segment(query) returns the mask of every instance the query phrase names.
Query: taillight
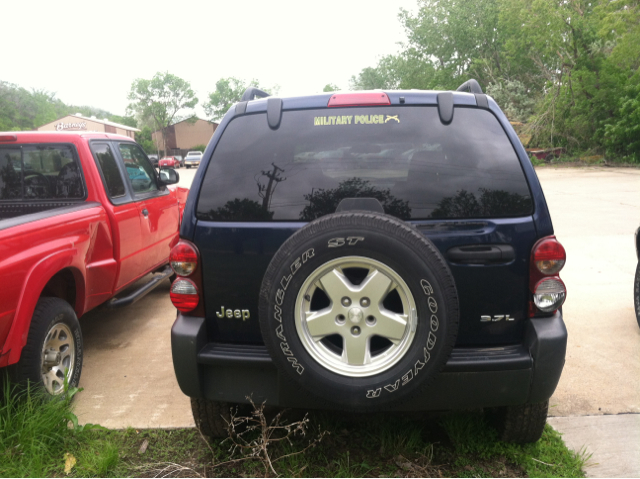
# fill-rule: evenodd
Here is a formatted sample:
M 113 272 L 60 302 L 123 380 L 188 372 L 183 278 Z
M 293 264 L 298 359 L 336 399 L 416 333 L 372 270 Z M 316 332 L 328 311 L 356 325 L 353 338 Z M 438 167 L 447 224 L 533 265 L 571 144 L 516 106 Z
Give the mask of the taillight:
M 544 275 L 550 275 L 557 274 L 564 266 L 566 258 L 566 253 L 563 246 L 553 237 L 548 237 L 542 239 L 534 248 L 533 254 L 536 268 Z
M 170 255 L 170 264 L 175 273 L 179 276 L 189 276 L 195 271 L 198 260 L 198 255 L 194 246 L 189 243 L 180 240 L 172 249 Z
M 535 306 L 541 311 L 547 313 L 555 311 L 563 304 L 566 297 L 566 288 L 560 277 L 552 277 L 540 280 L 534 288 L 533 299 Z
M 6 142 L 9 141 L 17 141 L 17 135 L 13 134 L 2 134 L 4 135 L 0 135 L 0 141 Z
M 530 308 L 530 316 L 534 316 L 537 311 L 545 313 L 552 313 L 562 306 L 566 298 L 566 287 L 558 275 L 566 261 L 566 253 L 563 247 L 554 236 L 549 236 L 538 241 L 532 249 L 530 269 L 530 289 L 532 293 L 532 304 Z
M 199 297 L 198 290 L 193 281 L 183 278 L 177 278 L 171 286 L 170 295 L 172 302 L 177 309 L 185 313 L 193 310 L 199 305 Z
M 390 105 L 391 103 L 387 94 L 383 92 L 365 92 L 361 93 L 341 93 L 332 95 L 328 103 L 327 107 L 338 107 L 361 106 L 369 106 Z
M 201 296 L 203 291 L 201 270 L 199 266 L 199 253 L 195 245 L 188 241 L 184 240 L 180 240 L 171 250 L 170 255 L 170 263 L 173 270 L 178 276 L 171 286 L 170 297 L 173 304 L 178 310 L 191 316 L 204 317 L 204 305 Z

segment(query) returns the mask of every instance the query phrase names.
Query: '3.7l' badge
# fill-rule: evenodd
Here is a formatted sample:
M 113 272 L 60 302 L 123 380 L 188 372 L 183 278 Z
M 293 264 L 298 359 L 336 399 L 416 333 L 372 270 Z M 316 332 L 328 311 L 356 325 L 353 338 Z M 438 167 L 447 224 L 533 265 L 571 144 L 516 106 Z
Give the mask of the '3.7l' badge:
M 512 317 L 511 318 L 509 314 L 505 315 L 494 315 L 493 317 L 488 315 L 482 315 L 480 321 L 483 322 L 497 322 L 502 320 L 509 321 L 513 321 L 516 319 Z

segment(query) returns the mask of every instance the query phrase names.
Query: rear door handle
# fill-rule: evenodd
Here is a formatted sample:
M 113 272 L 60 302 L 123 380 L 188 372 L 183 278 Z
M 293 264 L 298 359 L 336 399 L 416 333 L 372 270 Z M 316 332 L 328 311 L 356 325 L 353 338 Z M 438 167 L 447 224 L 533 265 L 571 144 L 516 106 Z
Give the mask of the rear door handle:
M 512 246 L 506 245 L 466 245 L 452 248 L 448 250 L 447 255 L 448 259 L 454 263 L 471 264 L 483 264 L 506 263 L 515 259 L 515 252 Z
M 149 213 L 147 209 L 145 207 L 142 211 L 142 214 L 146 217 L 147 217 Z

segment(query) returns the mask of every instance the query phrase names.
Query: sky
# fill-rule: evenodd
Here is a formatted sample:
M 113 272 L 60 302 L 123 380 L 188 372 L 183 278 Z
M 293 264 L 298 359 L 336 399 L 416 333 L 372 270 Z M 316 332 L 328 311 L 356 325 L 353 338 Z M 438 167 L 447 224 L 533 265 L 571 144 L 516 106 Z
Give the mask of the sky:
M 68 104 L 101 108 L 115 114 L 124 115 L 132 82 L 138 78 L 151 79 L 156 72 L 167 71 L 190 82 L 202 105 L 218 79 L 231 76 L 245 80 L 256 78 L 265 89 L 279 84 L 281 96 L 316 93 L 329 83 L 348 90 L 349 78 L 369 66 L 374 66 L 382 55 L 397 53 L 406 37 L 398 16 L 400 8 L 416 13 L 418 0 L 324 0 L 320 1 L 286 0 L 233 2 L 176 0 L 168 1 L 113 0 L 98 2 L 86 0 L 36 1 L 4 0 L 2 7 L 2 26 L 0 34 L 4 54 L 0 69 L 0 80 L 29 89 L 43 89 L 55 93 L 57 98 Z M 199 116 L 206 117 L 200 105 L 195 111 Z

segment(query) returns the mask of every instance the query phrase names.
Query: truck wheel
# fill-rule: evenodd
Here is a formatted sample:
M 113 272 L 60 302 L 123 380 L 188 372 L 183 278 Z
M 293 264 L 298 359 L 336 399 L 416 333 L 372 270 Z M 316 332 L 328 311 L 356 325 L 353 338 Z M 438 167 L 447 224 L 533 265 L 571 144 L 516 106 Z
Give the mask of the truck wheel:
M 634 302 L 636 317 L 639 326 L 640 328 L 640 262 L 639 262 L 636 269 L 634 284 Z
M 546 422 L 549 402 L 548 400 L 542 403 L 529 404 L 499 408 L 497 412 L 497 427 L 500 440 L 519 444 L 532 443 L 537 441 L 541 438 Z
M 63 392 L 65 376 L 70 387 L 77 387 L 81 372 L 83 356 L 83 347 L 81 330 L 75 311 L 66 301 L 58 298 L 45 297 L 38 300 L 32 319 L 26 344 L 22 351 L 19 362 L 9 367 L 9 373 L 12 380 L 18 383 L 29 383 L 43 387 L 50 395 L 57 395 Z
M 455 343 L 459 319 L 457 289 L 447 264 L 433 244 L 413 227 L 391 216 L 365 212 L 350 212 L 325 216 L 306 225 L 287 240 L 272 259 L 263 280 L 260 297 L 260 325 L 263 338 L 276 367 L 300 389 L 313 397 L 323 398 L 335 408 L 360 411 L 377 409 L 384 405 L 406 399 L 424 389 L 443 368 Z
M 196 426 L 204 436 L 212 438 L 220 438 L 228 436 L 228 423 L 230 420 L 230 405 L 226 403 L 214 401 L 206 399 L 191 398 L 191 406 L 194 419 Z

